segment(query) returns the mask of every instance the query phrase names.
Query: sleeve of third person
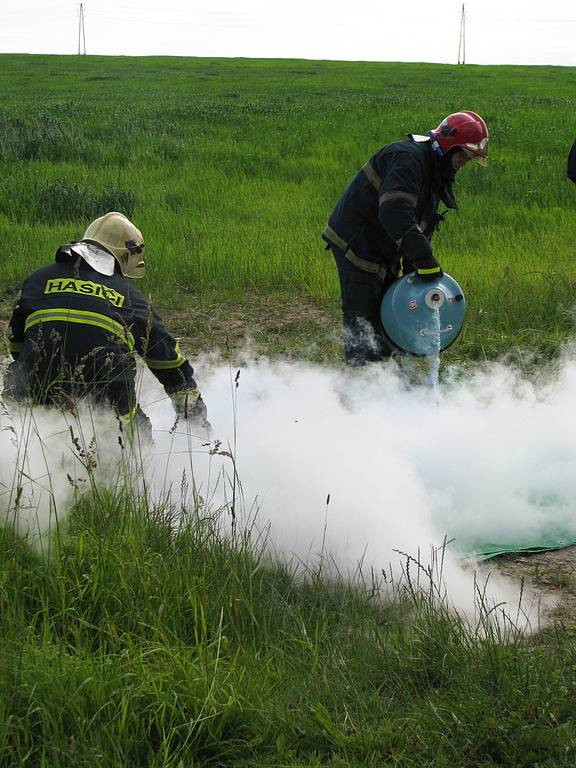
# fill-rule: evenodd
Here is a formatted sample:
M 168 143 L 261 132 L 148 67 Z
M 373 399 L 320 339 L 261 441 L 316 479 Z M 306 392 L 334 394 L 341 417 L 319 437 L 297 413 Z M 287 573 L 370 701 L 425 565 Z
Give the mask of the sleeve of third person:
M 199 388 L 194 378 L 194 371 L 187 359 L 182 354 L 175 338 L 171 335 L 160 317 L 148 304 L 143 297 L 134 291 L 133 296 L 133 306 L 135 310 L 133 333 L 137 352 L 143 357 L 148 368 L 160 382 L 171 399 L 178 415 L 188 419 L 206 419 L 207 413 Z
M 408 153 L 399 153 L 393 164 L 383 178 L 379 190 L 379 220 L 389 236 L 405 255 L 405 262 L 413 266 L 419 276 L 431 279 L 442 275 L 442 269 L 433 254 L 429 240 L 420 228 L 416 215 L 416 208 L 423 183 L 423 172 L 417 159 Z
M 572 182 L 576 183 L 576 139 L 572 146 L 568 156 L 567 167 L 567 176 Z

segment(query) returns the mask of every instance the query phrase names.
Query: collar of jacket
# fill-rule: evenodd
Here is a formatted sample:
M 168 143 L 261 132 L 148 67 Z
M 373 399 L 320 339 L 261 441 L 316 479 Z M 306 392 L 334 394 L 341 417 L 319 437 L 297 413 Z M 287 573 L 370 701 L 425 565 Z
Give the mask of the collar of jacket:
M 455 193 L 453 186 L 455 180 L 456 172 L 453 168 L 449 156 L 439 157 L 434 151 L 430 143 L 430 151 L 439 189 L 438 193 L 441 200 L 449 209 L 458 210 L 458 204 L 455 197 Z
M 74 253 L 72 249 L 73 243 L 69 244 L 66 244 L 59 247 L 56 252 L 55 259 L 55 263 L 73 263 L 80 260 L 81 257 L 76 253 Z
M 86 266 L 101 274 L 110 276 L 114 274 L 116 262 L 112 254 L 92 244 L 88 244 L 81 242 L 73 242 L 59 247 L 56 253 L 55 260 L 58 263 L 77 263 L 81 261 Z
M 442 158 L 437 155 L 433 147 L 429 136 L 413 134 L 408 134 L 409 139 L 418 144 L 426 144 L 428 149 L 428 154 L 431 170 L 433 188 L 438 190 L 438 194 L 443 203 L 450 209 L 457 210 L 458 206 L 453 188 L 455 173 L 449 164 L 443 172 L 443 164 L 449 163 L 448 158 Z

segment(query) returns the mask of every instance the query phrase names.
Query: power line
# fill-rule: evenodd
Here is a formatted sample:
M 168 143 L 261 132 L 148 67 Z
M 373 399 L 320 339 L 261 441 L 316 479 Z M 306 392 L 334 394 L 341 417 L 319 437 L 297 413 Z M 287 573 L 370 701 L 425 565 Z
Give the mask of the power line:
M 458 58 L 458 64 L 465 64 L 465 6 L 463 2 L 461 10 L 460 37 L 459 41 Z

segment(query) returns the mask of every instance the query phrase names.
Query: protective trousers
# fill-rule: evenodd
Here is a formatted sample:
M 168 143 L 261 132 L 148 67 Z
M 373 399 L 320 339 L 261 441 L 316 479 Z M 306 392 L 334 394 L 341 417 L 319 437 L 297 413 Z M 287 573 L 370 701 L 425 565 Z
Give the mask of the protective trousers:
M 43 365 L 46 361 L 43 352 L 50 352 L 39 347 L 35 350 L 37 366 L 32 371 L 19 359 L 9 365 L 5 375 L 2 398 L 22 404 L 51 406 L 60 410 L 76 412 L 79 402 L 84 399 L 96 405 L 112 406 L 129 441 L 132 442 L 137 433 L 141 442 L 152 442 L 152 426 L 150 420 L 137 403 L 135 387 L 135 370 L 132 355 L 114 355 L 110 353 L 102 358 L 98 356 L 98 350 L 82 359 L 76 369 L 64 361 L 58 366 L 56 354 L 48 355 L 51 364 Z
M 380 307 L 383 296 L 388 287 L 394 282 L 394 277 L 388 273 L 384 281 L 374 274 L 361 270 L 345 258 L 343 251 L 334 245 L 329 244 L 335 259 L 340 281 L 343 322 L 343 335 L 344 351 L 347 363 L 353 366 L 360 366 L 370 362 L 380 361 L 389 357 L 394 350 L 384 335 L 380 318 Z

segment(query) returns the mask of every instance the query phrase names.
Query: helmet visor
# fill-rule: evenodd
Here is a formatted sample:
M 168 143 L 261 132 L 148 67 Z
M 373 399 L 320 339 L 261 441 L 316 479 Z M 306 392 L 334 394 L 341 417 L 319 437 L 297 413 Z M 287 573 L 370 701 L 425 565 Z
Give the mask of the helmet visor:
M 488 138 L 483 138 L 482 140 L 476 143 L 467 143 L 461 147 L 465 153 L 470 159 L 475 161 L 484 166 L 488 165 Z
M 144 254 L 145 248 L 144 243 L 136 243 L 133 239 L 125 242 L 127 250 L 119 256 L 119 260 L 122 272 L 125 277 L 134 278 L 138 279 L 144 277 L 145 271 L 145 263 Z

